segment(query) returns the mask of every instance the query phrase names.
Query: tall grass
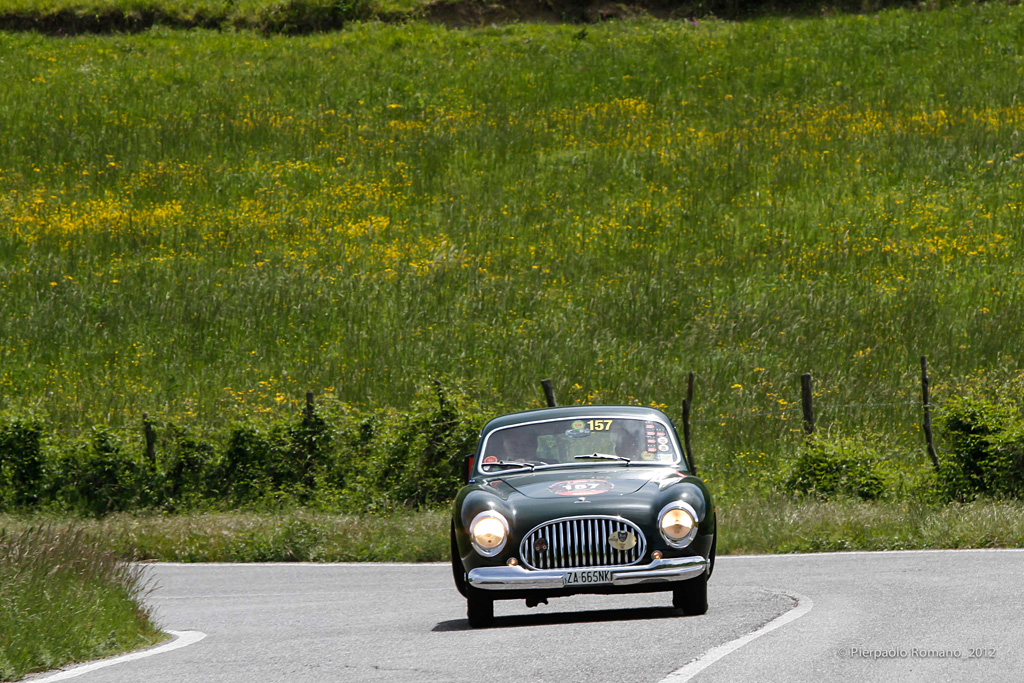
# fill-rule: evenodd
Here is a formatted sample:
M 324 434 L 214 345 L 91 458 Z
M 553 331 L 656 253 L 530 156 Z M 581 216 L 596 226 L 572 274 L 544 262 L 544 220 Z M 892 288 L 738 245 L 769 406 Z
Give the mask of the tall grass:
M 932 12 L 896 11 L 820 20 L 765 19 L 740 24 L 639 21 L 587 28 L 530 25 L 455 31 L 421 24 L 353 26 L 342 33 L 301 38 L 155 30 L 140 35 L 60 39 L 0 34 L 0 310 L 0 406 L 35 410 L 59 425 L 130 424 L 145 410 L 156 418 L 212 426 L 240 413 L 293 411 L 307 388 L 353 402 L 404 406 L 418 382 L 442 374 L 470 382 L 482 404 L 495 411 L 538 405 L 537 379 L 554 376 L 560 402 L 662 402 L 674 413 L 689 370 L 698 372 L 697 443 L 706 471 L 723 477 L 741 460 L 767 467 L 799 436 L 798 374 L 813 371 L 823 418 L 850 432 L 870 428 L 908 449 L 917 442 L 917 358 L 929 355 L 937 400 L 975 372 L 1013 372 L 1024 352 L 1021 204 L 1024 49 L 1024 8 L 985 5 Z
M 95 541 L 87 539 L 82 530 L 68 527 L 42 526 L 15 528 L 5 524 L 0 527 L 0 680 L 16 680 L 29 672 L 55 668 L 74 662 L 97 658 L 157 642 L 163 637 L 141 602 L 148 588 L 143 568 L 125 563 Z

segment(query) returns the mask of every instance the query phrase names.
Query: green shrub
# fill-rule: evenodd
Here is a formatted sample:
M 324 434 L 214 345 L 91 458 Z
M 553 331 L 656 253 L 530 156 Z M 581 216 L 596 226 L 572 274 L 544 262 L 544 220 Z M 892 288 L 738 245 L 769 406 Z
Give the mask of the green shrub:
M 967 501 L 981 495 L 996 497 L 1020 497 L 1024 491 L 1024 416 L 1019 389 L 1005 387 L 992 391 L 980 391 L 950 399 L 937 419 L 937 424 L 947 445 L 940 457 L 940 481 L 947 498 Z
M 878 499 L 884 493 L 886 488 L 877 452 L 861 439 L 814 437 L 799 448 L 798 456 L 784 485 L 789 491 L 824 498 L 845 496 L 868 500 Z
M 326 466 L 332 455 L 331 451 L 333 439 L 332 432 L 325 418 L 316 410 L 308 410 L 303 412 L 300 420 L 287 428 L 287 440 L 280 466 L 280 477 L 283 482 L 296 486 L 307 492 L 317 487 L 317 481 L 324 481 L 317 476 Z
M 286 0 L 263 8 L 258 11 L 255 22 L 258 29 L 266 33 L 301 34 L 341 29 L 349 21 L 369 16 L 371 9 L 369 3 L 364 0 Z
M 87 515 L 100 516 L 113 512 L 132 510 L 150 506 L 156 501 L 158 494 L 154 468 L 140 457 L 143 450 L 141 444 L 111 430 L 96 427 L 85 437 L 71 441 L 56 457 L 52 480 L 50 497 L 64 508 Z
M 186 509 L 200 505 L 204 499 L 217 496 L 220 490 L 219 459 L 215 445 L 180 426 L 169 425 L 165 428 L 169 432 L 164 450 L 159 453 L 157 465 L 157 474 L 162 484 L 160 492 L 160 505 L 169 510 Z
M 363 456 L 348 462 L 345 491 L 346 509 L 372 511 L 396 505 L 411 507 L 439 504 L 453 499 L 462 483 L 461 470 L 464 456 L 474 450 L 479 429 L 487 419 L 461 390 L 435 387 L 420 390 L 411 410 L 401 413 L 385 410 L 366 416 L 344 434 L 352 448 L 352 452 Z
M 39 420 L 28 418 L 9 418 L 0 423 L 0 510 L 33 506 L 38 502 L 42 493 L 41 489 L 44 483 L 45 469 L 42 447 L 43 426 Z
M 237 502 L 252 500 L 269 491 L 271 487 L 270 467 L 273 459 L 274 446 L 265 431 L 253 424 L 234 428 L 229 438 L 223 461 L 223 477 L 224 493 Z
M 266 426 L 252 424 L 236 427 L 231 432 L 222 465 L 223 493 L 236 503 L 250 503 L 282 497 L 301 503 L 308 503 L 317 495 L 319 487 L 330 488 L 330 477 L 325 474 L 333 470 L 330 463 L 336 457 L 332 450 L 333 440 L 331 427 L 318 411 L 303 412 L 300 420 L 276 423 Z

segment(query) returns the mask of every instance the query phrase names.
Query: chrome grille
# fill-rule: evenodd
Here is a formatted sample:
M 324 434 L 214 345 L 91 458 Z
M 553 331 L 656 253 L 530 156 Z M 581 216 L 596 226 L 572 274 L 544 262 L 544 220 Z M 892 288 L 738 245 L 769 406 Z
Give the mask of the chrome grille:
M 601 516 L 589 516 L 558 519 L 537 526 L 526 535 L 520 546 L 520 557 L 523 564 L 532 569 L 559 569 L 589 567 L 624 566 L 637 563 L 644 556 L 646 543 L 643 533 L 635 524 L 619 517 Z M 611 546 L 609 540 L 612 534 L 620 532 L 631 532 L 637 540 L 635 547 L 625 550 L 618 550 Z

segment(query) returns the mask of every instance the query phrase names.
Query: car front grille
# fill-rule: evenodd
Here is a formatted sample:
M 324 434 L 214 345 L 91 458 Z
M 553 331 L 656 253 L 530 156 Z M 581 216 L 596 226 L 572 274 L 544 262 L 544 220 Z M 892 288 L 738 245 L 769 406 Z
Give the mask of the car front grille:
M 520 556 L 522 563 L 531 569 L 569 569 L 573 568 L 625 566 L 637 563 L 644 557 L 646 543 L 644 535 L 636 525 L 620 517 L 602 516 L 589 516 L 558 519 L 537 526 L 527 534 L 520 545 Z M 618 549 L 612 546 L 613 533 L 620 546 L 629 545 L 634 538 L 636 544 L 624 549 Z

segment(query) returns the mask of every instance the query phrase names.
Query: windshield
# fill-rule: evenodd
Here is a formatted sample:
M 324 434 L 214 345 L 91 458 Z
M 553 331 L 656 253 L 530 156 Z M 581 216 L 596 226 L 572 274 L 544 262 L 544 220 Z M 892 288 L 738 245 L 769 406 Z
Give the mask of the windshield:
M 494 430 L 487 437 L 483 446 L 479 467 L 483 473 L 516 466 L 534 466 L 560 464 L 592 464 L 599 460 L 594 455 L 607 456 L 609 462 L 626 459 L 631 462 L 674 464 L 680 461 L 679 448 L 672 430 L 661 421 L 632 418 L 602 417 L 571 418 L 519 424 Z M 586 459 L 577 456 L 592 456 Z

